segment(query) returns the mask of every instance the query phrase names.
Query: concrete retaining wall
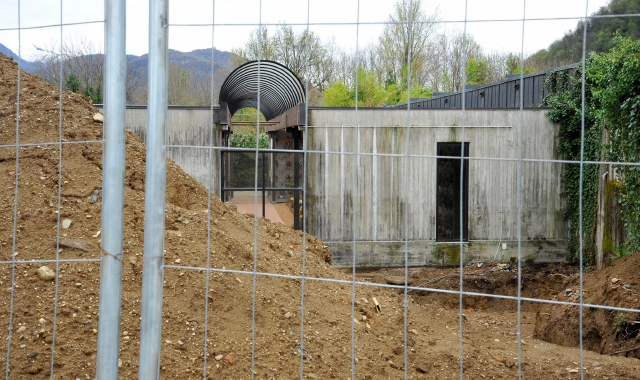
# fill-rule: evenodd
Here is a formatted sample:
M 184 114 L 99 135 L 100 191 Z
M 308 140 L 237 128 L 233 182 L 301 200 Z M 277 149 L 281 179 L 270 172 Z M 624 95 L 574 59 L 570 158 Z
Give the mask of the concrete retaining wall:
M 221 144 L 221 138 L 220 127 L 213 124 L 214 116 L 211 109 L 205 108 L 191 108 L 182 107 L 169 109 L 167 115 L 166 141 L 167 147 L 167 156 L 176 162 L 184 171 L 207 187 L 219 196 L 220 192 L 220 155 L 219 148 Z M 146 143 L 147 125 L 147 109 L 140 107 L 126 109 L 126 128 L 134 132 Z M 214 132 L 212 136 L 212 126 Z
M 556 141 L 558 125 L 548 120 L 543 110 L 468 110 L 463 119 L 461 110 L 412 110 L 409 129 L 406 109 L 362 109 L 357 111 L 346 109 L 311 109 L 307 131 L 307 170 L 306 219 L 308 232 L 323 240 L 332 249 L 335 266 L 353 266 L 353 241 L 356 241 L 356 266 L 404 265 L 404 240 L 408 239 L 409 265 L 456 265 L 461 256 L 448 244 L 436 242 L 436 150 L 438 142 L 469 142 L 469 191 L 468 216 L 469 242 L 464 244 L 462 259 L 466 262 L 493 260 L 494 256 L 503 261 L 517 254 L 518 227 L 522 241 L 523 261 L 563 261 L 566 256 L 566 228 L 562 212 L 562 164 L 543 161 L 558 159 Z M 219 195 L 220 161 L 219 147 L 221 140 L 221 127 L 211 128 L 215 116 L 210 109 L 169 108 L 167 132 L 168 155 L 188 173 Z M 127 126 L 145 141 L 147 109 L 127 109 Z M 501 242 L 507 242 L 507 250 L 497 249 Z M 517 161 L 521 151 L 524 161 Z
M 460 110 L 412 110 L 409 129 L 406 110 L 358 110 L 358 115 L 352 110 L 315 110 L 310 113 L 308 168 L 307 216 L 308 230 L 333 248 L 335 266 L 353 266 L 353 239 L 356 243 L 356 262 L 357 266 L 404 265 L 404 258 L 397 255 L 404 250 L 404 239 L 409 240 L 409 265 L 421 265 L 440 262 L 455 264 L 455 255 L 441 261 L 441 244 L 436 244 L 436 150 L 438 142 L 469 142 L 469 240 L 463 256 L 464 262 L 492 260 L 499 242 L 517 240 L 519 227 L 523 241 L 523 259 L 538 261 L 558 261 L 566 258 L 565 227 L 562 211 L 562 164 L 537 161 L 558 159 L 556 146 L 557 124 L 550 122 L 542 111 L 484 110 L 467 110 L 464 121 Z M 498 252 L 498 257 L 518 256 L 511 252 Z M 521 151 L 525 162 L 516 161 Z M 522 180 L 518 185 L 519 172 Z

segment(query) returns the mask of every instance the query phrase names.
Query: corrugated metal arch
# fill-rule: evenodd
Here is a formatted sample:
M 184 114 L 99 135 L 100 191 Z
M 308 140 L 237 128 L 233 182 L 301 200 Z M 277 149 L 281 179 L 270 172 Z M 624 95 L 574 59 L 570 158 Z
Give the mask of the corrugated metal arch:
M 271 120 L 299 104 L 305 101 L 305 91 L 299 78 L 287 67 L 277 62 L 265 60 L 250 61 L 238 67 L 227 77 L 220 90 L 219 101 L 227 104 L 230 115 L 242 108 L 249 107 L 258 108 L 258 84 L 260 91 L 260 104 L 259 110 L 267 120 Z

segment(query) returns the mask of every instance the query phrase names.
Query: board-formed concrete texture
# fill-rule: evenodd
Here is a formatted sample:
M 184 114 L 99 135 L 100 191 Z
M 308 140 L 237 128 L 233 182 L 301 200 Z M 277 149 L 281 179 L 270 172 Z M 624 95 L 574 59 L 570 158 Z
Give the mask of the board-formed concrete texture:
M 334 266 L 353 266 L 353 241 L 356 240 L 356 266 L 404 265 L 404 240 L 409 240 L 409 265 L 441 264 L 456 265 L 460 257 L 443 248 L 451 244 L 436 243 L 436 149 L 439 142 L 469 142 L 468 228 L 470 233 L 462 257 L 464 262 L 500 260 L 517 255 L 517 251 L 518 225 L 516 218 L 520 215 L 523 262 L 562 261 L 566 256 L 566 228 L 563 216 L 562 181 L 563 164 L 535 161 L 558 159 L 556 141 L 558 125 L 550 121 L 542 110 L 466 110 L 464 116 L 460 110 L 412 110 L 410 129 L 406 110 L 366 109 L 358 111 L 356 128 L 356 113 L 352 110 L 315 110 L 309 114 L 308 150 L 322 153 L 308 153 L 307 229 L 334 249 Z M 495 251 L 501 241 L 509 242 L 508 254 Z M 518 210 L 518 172 L 522 173 L 520 205 Z M 525 161 L 520 168 L 517 160 L 521 150 Z M 409 158 L 406 150 L 409 133 Z
M 212 110 L 207 107 L 169 107 L 167 114 L 166 136 L 167 156 L 173 160 L 187 173 L 218 195 L 220 195 L 220 162 L 221 128 L 212 121 Z M 126 113 L 126 128 L 137 134 L 146 145 L 147 117 L 147 107 L 137 107 L 128 107 Z
M 516 217 L 520 215 L 523 262 L 563 261 L 566 256 L 566 225 L 563 217 L 562 178 L 564 164 L 544 161 L 559 159 L 556 139 L 559 125 L 546 118 L 546 110 L 466 110 L 464 114 L 459 110 L 411 110 L 411 128 L 407 128 L 408 121 L 406 109 L 358 109 L 356 129 L 356 112 L 352 109 L 310 109 L 307 130 L 307 188 L 305 212 L 307 231 L 325 242 L 334 252 L 334 266 L 353 266 L 353 241 L 356 240 L 356 265 L 361 266 L 404 265 L 404 240 L 408 239 L 409 265 L 456 265 L 460 257 L 445 243 L 436 242 L 436 151 L 438 142 L 469 142 L 468 241 L 464 245 L 462 258 L 465 263 L 479 261 L 505 261 L 517 255 L 518 225 Z M 221 129 L 211 122 L 212 109 L 177 107 L 168 111 L 167 145 L 194 147 L 168 147 L 168 155 L 189 174 L 219 194 L 219 149 Z M 146 129 L 146 109 L 127 109 L 127 127 L 144 138 Z M 520 208 L 518 210 L 518 174 L 522 174 Z M 507 242 L 507 250 L 496 250 L 500 242 Z M 406 156 L 407 133 L 410 139 L 409 157 Z M 208 146 L 216 146 L 210 162 Z M 521 148 L 523 161 L 520 168 L 517 160 Z M 405 177 L 408 173 L 407 188 L 405 192 Z M 216 133 L 210 135 L 211 125 Z M 405 215 L 409 219 L 405 229 Z
M 370 242 L 366 241 L 357 241 L 354 258 L 353 242 L 329 242 L 325 243 L 332 252 L 332 265 L 336 267 L 366 267 L 376 268 L 404 266 L 406 248 L 409 266 L 458 266 L 460 262 L 460 243 L 448 242 L 444 243 L 433 241 L 399 241 L 395 242 L 383 241 Z M 475 240 L 462 243 L 463 258 L 465 263 L 498 262 L 508 262 L 515 261 L 518 256 L 518 241 L 503 241 Z M 522 240 L 521 245 L 521 256 L 523 264 L 545 262 L 561 262 L 566 260 L 567 252 L 567 243 L 563 238 L 556 240 Z

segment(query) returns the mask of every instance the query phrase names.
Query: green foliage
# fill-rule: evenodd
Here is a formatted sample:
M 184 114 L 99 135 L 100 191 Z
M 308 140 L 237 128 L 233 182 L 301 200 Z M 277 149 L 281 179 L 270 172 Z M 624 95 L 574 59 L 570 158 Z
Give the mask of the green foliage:
M 473 56 L 467 61 L 467 84 L 476 85 L 490 83 L 490 73 L 489 66 L 486 60 L 482 59 L 478 60 Z
M 513 74 L 517 75 L 521 74 L 521 67 L 518 63 L 513 69 L 508 72 L 508 74 Z M 529 68 L 525 67 L 523 74 L 525 75 L 530 74 L 534 71 Z
M 89 86 L 85 87 L 83 94 L 92 100 L 93 104 L 101 104 L 103 99 L 102 94 L 102 87 L 103 86 L 99 85 L 94 89 L 93 87 Z
M 569 223 L 569 248 L 574 259 L 579 256 L 580 190 L 580 166 L 582 139 L 584 138 L 584 161 L 600 161 L 603 148 L 607 160 L 630 162 L 640 162 L 640 70 L 640 42 L 618 36 L 613 39 L 615 46 L 609 53 L 593 54 L 586 62 L 584 112 L 584 137 L 582 133 L 582 66 L 577 67 L 573 76 L 569 76 L 566 71 L 551 73 L 547 78 L 547 85 L 552 92 L 543 103 L 553 109 L 547 114 L 550 119 L 561 124 L 558 137 L 558 151 L 563 159 L 579 162 L 565 165 L 564 178 L 564 193 L 566 197 L 565 216 Z M 616 170 L 621 177 L 623 186 L 622 205 L 622 217 L 625 228 L 625 250 L 631 252 L 640 251 L 640 168 L 633 166 L 617 165 Z M 589 265 L 595 262 L 594 240 L 599 174 L 598 165 L 582 165 L 582 202 L 583 254 Z M 602 146 L 602 135 L 604 126 L 608 129 L 609 141 L 606 146 Z
M 611 259 L 616 260 L 616 259 L 620 259 L 628 256 L 632 253 L 623 248 L 625 247 L 613 247 L 613 252 L 616 254 L 613 256 L 611 256 Z
M 406 103 L 409 97 L 413 99 L 418 98 L 430 98 L 434 92 L 431 89 L 425 88 L 415 85 L 411 88 L 410 96 L 406 87 L 402 87 L 401 89 L 397 88 L 395 84 L 387 87 L 388 99 L 387 104 L 391 104 Z
M 240 109 L 236 111 L 232 117 L 232 121 L 237 122 L 247 122 L 255 124 L 246 130 L 240 130 L 240 132 L 247 133 L 251 133 L 255 134 L 255 128 L 257 124 L 258 116 L 261 122 L 266 121 L 266 118 L 255 108 L 250 107 L 246 107 Z
M 388 97 L 383 84 L 378 81 L 374 72 L 365 70 L 364 68 L 359 68 L 357 81 L 358 91 L 358 106 L 373 107 L 380 106 L 386 103 Z
M 66 82 L 68 90 L 72 92 L 76 93 L 80 92 L 81 83 L 75 74 L 71 73 L 67 78 L 67 82 Z
M 638 28 L 638 19 L 634 17 L 611 17 L 615 15 L 632 14 L 640 14 L 640 0 L 611 0 L 608 5 L 600 8 L 594 15 L 603 17 L 589 18 L 587 25 L 587 33 L 586 42 L 587 52 L 605 52 L 614 47 L 613 36 L 617 33 L 625 37 L 636 39 L 640 38 L 640 28 Z M 541 50 L 534 55 L 536 59 L 549 61 L 553 63 L 551 67 L 582 60 L 585 22 L 580 21 L 574 30 L 566 33 L 562 38 L 555 41 L 546 49 Z
M 506 72 L 509 74 L 520 74 L 521 68 L 521 61 L 519 56 L 513 53 L 509 53 L 506 58 Z M 530 70 L 525 67 L 525 72 L 523 73 L 527 74 Z
M 244 148 L 256 148 L 256 135 L 248 133 L 234 133 L 229 136 L 229 143 L 231 147 Z M 261 133 L 259 137 L 259 148 L 264 149 L 268 148 L 268 135 L 265 133 Z
M 403 86 L 398 86 L 395 82 L 389 81 L 385 84 L 377 80 L 374 72 L 359 68 L 358 73 L 358 105 L 365 107 L 377 107 L 386 104 L 396 104 L 406 102 L 409 96 L 407 88 Z M 355 106 L 356 93 L 354 80 L 354 84 L 350 87 L 342 82 L 336 82 L 327 87 L 324 93 L 324 102 L 326 106 L 333 107 L 351 107 Z M 432 90 L 415 85 L 411 89 L 410 94 L 411 98 L 426 98 L 432 96 Z
M 622 37 L 619 33 L 614 39 L 614 46 L 608 54 L 595 54 L 590 58 L 587 74 L 596 84 L 592 91 L 598 110 L 598 116 L 606 121 L 609 139 L 606 149 L 606 159 L 611 161 L 636 163 L 640 161 L 640 41 Z M 640 250 L 640 167 L 635 166 L 617 165 L 616 170 L 622 179 L 624 188 L 621 199 L 622 215 L 626 233 L 624 247 L 627 251 L 634 252 Z
M 385 104 L 389 96 L 385 90 L 384 85 L 378 81 L 374 72 L 365 70 L 364 68 L 358 68 L 357 82 L 354 78 L 351 88 L 339 81 L 328 86 L 324 93 L 324 99 L 325 105 L 333 107 L 353 107 L 356 102 L 356 81 L 357 83 L 357 98 L 359 106 L 370 107 L 376 107 Z
M 255 187 L 256 152 L 229 152 L 231 164 L 230 176 L 227 178 L 229 187 Z M 256 149 L 256 135 L 249 133 L 232 133 L 229 138 L 229 144 L 231 147 L 252 149 Z M 268 134 L 262 133 L 259 137 L 259 148 L 263 149 L 268 148 Z M 262 176 L 262 154 L 258 160 L 258 181 L 260 187 Z
M 103 99 L 102 96 L 102 87 L 103 86 L 99 85 L 95 88 L 87 85 L 83 90 L 82 88 L 82 84 L 78 78 L 75 74 L 72 73 L 67 76 L 66 85 L 68 90 L 75 93 L 81 93 L 92 100 L 93 104 L 101 104 Z
M 580 220 L 580 179 L 581 167 L 579 163 L 581 155 L 582 116 L 581 75 L 583 68 L 577 67 L 573 76 L 568 76 L 567 72 L 554 72 L 547 79 L 547 84 L 554 92 L 546 98 L 544 104 L 553 108 L 547 115 L 550 119 L 561 124 L 558 137 L 558 152 L 564 160 L 576 161 L 576 164 L 566 164 L 564 172 L 564 193 L 566 200 L 564 214 L 569 223 L 569 250 L 573 259 L 578 259 L 580 252 L 580 221 L 582 221 L 583 241 L 582 253 L 586 259 L 587 263 L 591 264 L 595 262 L 595 248 L 594 229 L 596 217 L 598 180 L 599 168 L 595 165 L 582 165 L 583 182 L 582 189 L 582 220 Z M 601 127 L 596 121 L 592 107 L 591 96 L 585 101 L 584 134 L 584 160 L 595 161 L 600 160 L 601 140 Z
M 619 311 L 615 314 L 612 325 L 614 333 L 618 335 L 625 335 L 629 327 L 633 326 L 635 319 L 635 315 L 631 313 L 623 312 Z
M 354 107 L 355 101 L 352 97 L 351 89 L 346 85 L 343 82 L 339 81 L 328 86 L 324 93 L 324 102 L 326 106 L 333 107 Z

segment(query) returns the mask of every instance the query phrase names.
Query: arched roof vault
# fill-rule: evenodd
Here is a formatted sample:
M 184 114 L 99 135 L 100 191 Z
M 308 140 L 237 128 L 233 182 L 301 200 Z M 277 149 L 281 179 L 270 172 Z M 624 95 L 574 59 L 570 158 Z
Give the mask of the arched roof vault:
M 229 74 L 221 88 L 219 98 L 220 103 L 226 103 L 231 116 L 241 108 L 250 107 L 258 109 L 267 120 L 272 120 L 298 105 L 305 102 L 305 91 L 299 78 L 287 67 L 274 61 L 261 60 L 257 61 L 250 61 L 238 67 Z M 258 89 L 260 93 L 260 100 L 258 103 Z

